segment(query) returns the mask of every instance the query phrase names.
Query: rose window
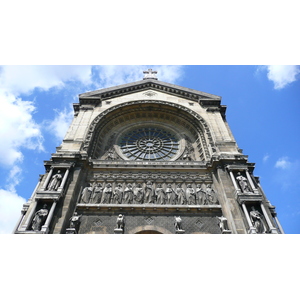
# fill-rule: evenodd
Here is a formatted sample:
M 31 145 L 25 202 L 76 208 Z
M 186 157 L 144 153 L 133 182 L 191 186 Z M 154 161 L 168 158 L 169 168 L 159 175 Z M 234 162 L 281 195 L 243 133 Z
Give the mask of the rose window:
M 176 155 L 179 149 L 179 142 L 175 135 L 164 129 L 160 128 L 147 127 L 129 131 L 122 136 L 119 145 L 122 152 L 128 159 L 133 160 L 169 160 Z

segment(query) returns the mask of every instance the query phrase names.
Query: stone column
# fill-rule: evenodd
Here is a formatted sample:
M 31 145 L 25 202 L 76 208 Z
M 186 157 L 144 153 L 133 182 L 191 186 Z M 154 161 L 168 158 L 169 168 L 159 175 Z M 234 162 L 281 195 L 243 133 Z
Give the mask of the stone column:
M 274 234 L 278 234 L 278 231 L 277 230 L 273 225 L 267 213 L 263 204 L 264 203 L 260 203 L 263 214 L 267 222 L 271 233 Z
M 52 176 L 53 171 L 53 167 L 51 167 L 50 172 L 49 172 L 47 177 L 41 189 L 43 191 L 45 191 L 50 180 Z
M 16 226 L 15 227 L 12 233 L 14 234 L 17 230 L 18 232 L 18 229 L 24 217 L 27 210 L 25 210 L 24 208 L 21 210 L 21 214 Z
M 45 224 L 42 226 L 41 231 L 42 232 L 47 234 L 49 231 L 49 226 L 53 216 L 56 205 L 57 204 L 55 200 L 52 204 L 51 208 L 46 220 Z
M 280 232 L 280 233 L 284 234 L 284 231 L 278 219 L 276 214 L 273 216 L 279 228 Z
M 67 180 L 67 179 L 69 173 L 69 169 L 71 168 L 67 168 L 61 183 L 57 191 L 60 192 L 62 191 Z
M 33 202 L 31 210 L 24 224 L 21 226 L 20 231 L 24 231 L 28 230 L 29 227 L 33 218 L 33 216 L 36 210 L 37 204 L 36 200 L 35 202 Z
M 258 190 L 256 189 L 251 177 L 247 169 L 245 172 L 246 174 L 246 178 L 247 176 L 248 182 L 249 182 L 252 189 L 255 194 L 259 193 L 258 192 Z
M 255 234 L 257 233 L 255 228 L 252 223 L 249 216 L 248 211 L 246 207 L 245 203 L 242 203 L 242 207 L 248 223 L 249 227 L 249 232 L 247 232 L 251 234 Z
M 238 192 L 242 192 L 241 191 L 237 184 L 233 174 L 231 170 L 229 170 L 229 173 L 235 188 Z

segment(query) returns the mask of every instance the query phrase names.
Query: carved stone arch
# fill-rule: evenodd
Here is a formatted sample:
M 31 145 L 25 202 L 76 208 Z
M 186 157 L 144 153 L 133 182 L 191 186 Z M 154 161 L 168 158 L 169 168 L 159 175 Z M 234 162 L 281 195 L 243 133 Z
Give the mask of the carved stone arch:
M 129 231 L 128 234 L 136 234 L 151 233 L 149 232 L 160 234 L 173 234 L 172 232 L 162 227 L 157 226 L 153 225 L 145 225 L 143 226 L 138 226 Z
M 179 104 L 158 100 L 140 100 L 138 101 L 129 101 L 114 106 L 102 112 L 92 121 L 85 139 L 82 149 L 88 152 L 89 156 L 93 158 L 99 158 L 103 145 L 109 148 L 109 142 L 108 137 L 113 140 L 113 134 L 109 135 L 111 129 L 127 122 L 132 122 L 134 118 L 142 120 L 142 118 L 152 120 L 160 120 L 160 122 L 172 122 L 181 126 L 188 132 L 195 137 L 198 151 L 200 151 L 201 160 L 209 160 L 211 153 L 209 145 L 213 145 L 212 135 L 209 127 L 206 121 L 197 113 L 190 109 Z

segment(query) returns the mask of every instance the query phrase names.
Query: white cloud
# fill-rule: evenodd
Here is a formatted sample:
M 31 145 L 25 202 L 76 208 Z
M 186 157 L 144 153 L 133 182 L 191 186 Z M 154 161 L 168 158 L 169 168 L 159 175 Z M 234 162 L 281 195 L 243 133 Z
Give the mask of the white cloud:
M 67 110 L 66 107 L 64 110 L 59 112 L 60 111 L 55 110 L 56 114 L 54 120 L 49 123 L 47 127 L 47 130 L 53 134 L 59 143 L 60 142 L 62 141 L 66 134 L 70 124 L 74 116 L 73 109 L 71 109 Z
M 10 93 L 16 96 L 22 93 L 26 94 L 31 92 L 33 89 L 38 88 L 45 90 L 47 90 L 53 87 L 63 87 L 66 81 L 72 81 L 77 80 L 83 83 L 87 84 L 91 83 L 91 66 L 41 66 L 2 66 L 0 72 L 0 86 Z
M 16 225 L 21 213 L 22 206 L 26 201 L 26 200 L 18 195 L 14 192 L 2 189 L 0 189 L 0 234 L 11 234 Z
M 267 154 L 263 157 L 263 162 L 267 162 L 270 156 L 271 155 Z
M 39 125 L 33 120 L 32 115 L 34 113 L 35 109 L 33 102 L 27 101 L 22 101 L 22 100 L 2 91 L 0 95 L 1 110 L 0 111 L 0 138 L 1 142 L 0 153 L 0 164 L 11 166 L 17 162 L 22 161 L 23 157 L 21 150 L 22 148 L 38 150 L 44 150 L 42 145 L 43 139 Z
M 276 89 L 281 89 L 285 87 L 289 84 L 297 80 L 297 76 L 300 72 L 300 67 L 295 65 L 269 65 L 268 67 L 267 65 L 268 74 L 267 74 L 269 81 L 273 81 L 275 90 Z
M 276 168 L 287 169 L 291 167 L 291 162 L 290 162 L 288 157 L 282 157 L 280 158 L 276 161 L 275 166 Z

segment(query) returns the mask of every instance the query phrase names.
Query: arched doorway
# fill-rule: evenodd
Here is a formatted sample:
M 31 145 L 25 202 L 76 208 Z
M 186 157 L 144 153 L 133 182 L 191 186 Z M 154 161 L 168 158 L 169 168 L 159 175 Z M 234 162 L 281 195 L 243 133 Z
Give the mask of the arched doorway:
M 162 234 L 162 233 L 155 230 L 143 230 L 141 231 L 135 233 L 137 234 Z

